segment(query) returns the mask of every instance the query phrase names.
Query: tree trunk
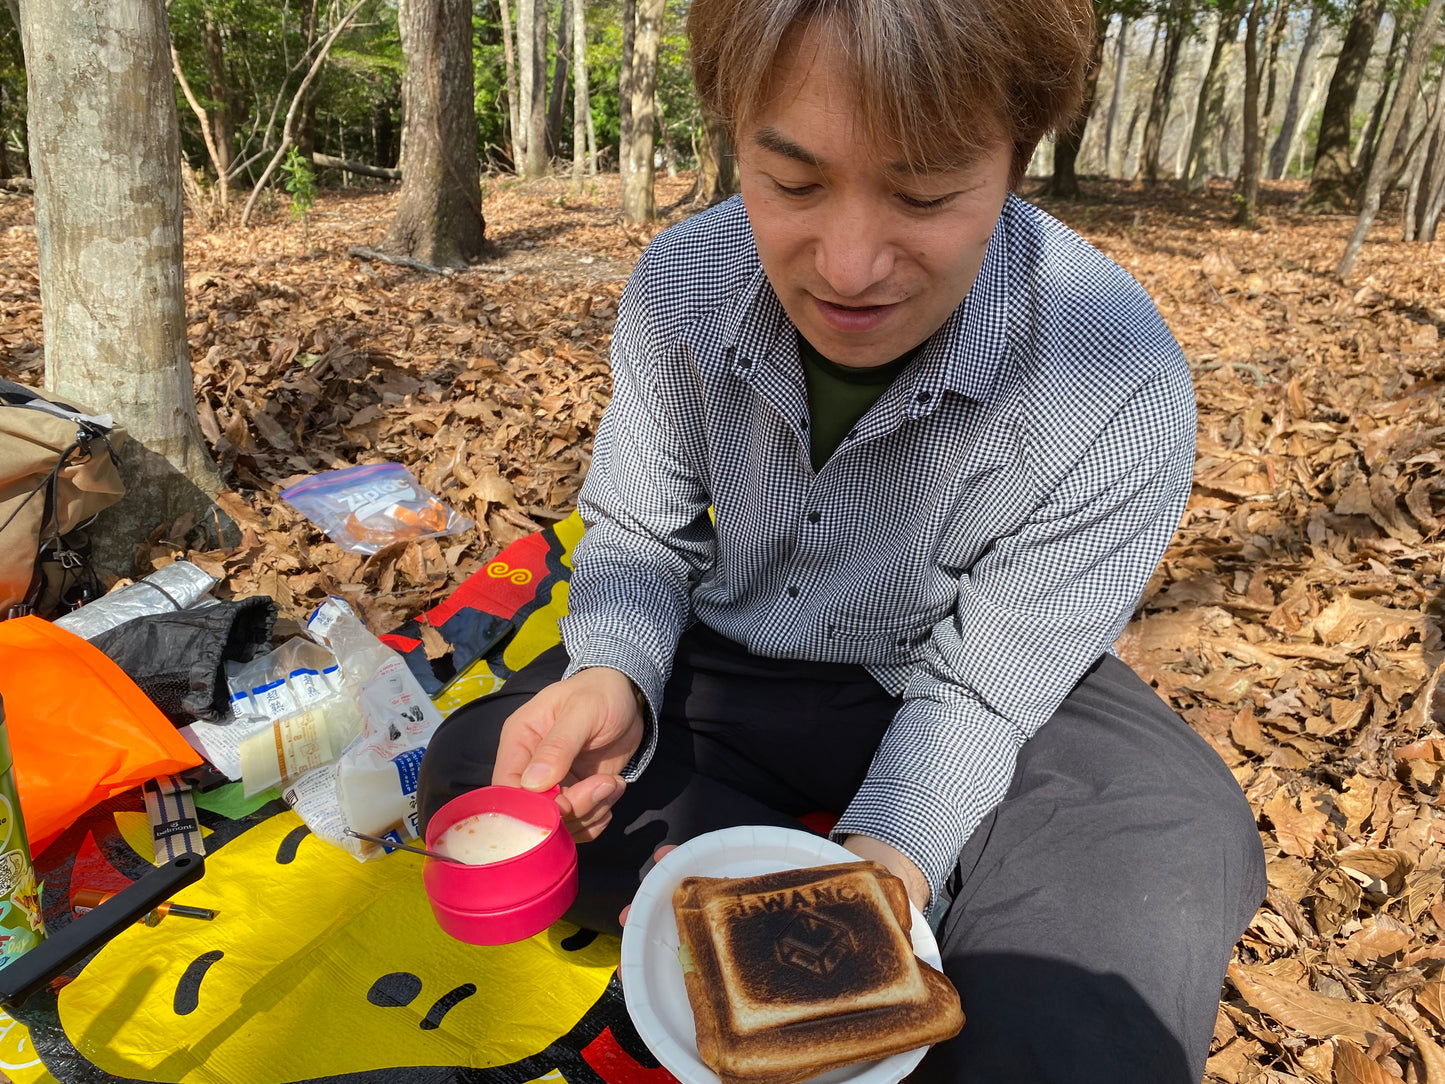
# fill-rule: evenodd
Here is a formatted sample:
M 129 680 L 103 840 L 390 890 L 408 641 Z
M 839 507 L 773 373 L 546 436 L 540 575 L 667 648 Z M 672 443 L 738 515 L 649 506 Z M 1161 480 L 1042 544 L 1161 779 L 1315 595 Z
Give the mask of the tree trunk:
M 405 256 L 433 266 L 462 267 L 484 255 L 484 222 L 481 206 L 474 99 L 470 0 L 402 0 L 397 16 L 405 58 L 405 149 L 399 206 L 381 248 L 390 255 Z
M 394 181 L 403 179 L 401 169 L 380 167 L 367 163 L 335 157 L 318 152 L 313 155 L 313 164 L 318 168 L 333 168 L 349 173 L 369 176 Z
M 1445 200 L 1445 72 L 1438 83 L 1432 126 L 1421 172 L 1418 220 L 1415 227 L 1416 236 L 1419 241 L 1431 242 L 1435 240 L 1438 222 Z
M 1151 93 L 1141 152 L 1146 187 L 1152 187 L 1158 182 L 1161 149 L 1171 101 L 1172 89 L 1182 46 L 1189 29 L 1188 0 L 1172 0 L 1165 16 L 1165 41 L 1160 73 Z
M 373 160 L 380 168 L 388 168 L 394 165 L 397 161 L 394 113 L 400 104 L 399 97 L 395 92 L 395 87 L 390 85 L 387 94 L 379 97 L 373 102 L 371 112 L 371 128 Z
M 1238 188 L 1240 199 L 1236 217 L 1239 224 L 1247 229 L 1255 227 L 1259 187 L 1262 137 L 1260 131 L 1260 93 L 1259 38 L 1260 26 L 1267 0 L 1253 0 L 1246 22 L 1245 51 L 1245 85 L 1243 109 L 1243 146 L 1241 171 Z
M 1445 77 L 1437 81 L 1435 99 L 1427 110 L 1427 114 L 1420 127 L 1416 143 L 1412 145 L 1408 165 L 1406 202 L 1403 215 L 1402 240 L 1408 242 L 1416 240 L 1422 227 L 1423 212 L 1430 193 L 1426 183 L 1431 164 L 1431 150 L 1445 107 Z M 1406 125 L 1406 133 L 1415 129 L 1412 118 Z
M 640 0 L 637 6 L 637 21 L 631 75 L 632 90 L 631 101 L 632 129 L 630 144 L 630 180 L 623 194 L 623 214 L 626 221 L 635 224 L 649 222 L 655 215 L 654 180 L 654 143 L 656 72 L 665 0 Z
M 1386 117 L 1380 142 L 1386 148 L 1392 148 L 1404 127 L 1405 119 L 1416 93 L 1424 63 L 1437 35 L 1440 14 L 1445 0 L 1429 0 L 1423 16 L 1417 21 L 1396 95 Z M 1337 277 L 1343 282 L 1348 276 L 1380 205 L 1387 173 L 1392 172 L 1388 154 L 1376 155 L 1366 181 L 1356 225 L 1337 270 Z
M 523 136 L 521 174 L 528 179 L 540 178 L 546 174 L 549 162 L 546 141 L 546 0 L 518 0 L 518 52 L 520 84 L 519 101 L 519 119 Z
M 1130 168 L 1130 155 L 1133 145 L 1133 137 L 1138 125 L 1146 99 L 1141 93 L 1136 98 L 1125 135 L 1121 171 L 1121 176 L 1131 180 L 1136 177 L 1142 164 L 1142 144 L 1139 155 L 1135 158 L 1132 172 Z M 1154 20 L 1149 50 L 1145 62 L 1146 75 L 1153 70 L 1153 63 L 1162 35 L 1162 26 L 1158 20 Z
M 1183 178 L 1185 188 L 1193 193 L 1206 189 L 1209 172 L 1209 157 L 1206 152 L 1217 122 L 1222 113 L 1225 93 L 1225 80 L 1219 76 L 1220 60 L 1227 47 L 1232 50 L 1245 9 L 1242 0 L 1229 0 L 1220 10 L 1214 43 L 1201 85 Z
M 561 134 L 570 68 L 569 57 L 573 44 L 571 40 L 571 16 L 572 6 L 569 0 L 561 0 L 558 6 L 558 27 L 553 76 L 547 108 L 547 138 L 550 157 L 561 157 Z
M 739 179 L 734 149 L 725 125 L 706 118 L 701 128 L 702 142 L 698 149 L 699 167 L 698 189 L 694 202 L 700 206 L 713 206 L 739 191 Z
M 511 0 L 498 0 L 503 41 L 510 144 L 509 148 L 514 173 L 520 173 L 525 141 L 520 125 L 517 64 L 513 46 L 514 37 L 511 23 L 510 8 Z
M 1291 8 L 1291 0 L 1276 0 L 1274 14 L 1267 40 L 1268 45 L 1267 56 L 1263 59 L 1264 69 L 1261 76 L 1265 86 L 1263 103 L 1258 128 L 1260 144 L 1260 172 L 1263 168 L 1263 148 L 1272 120 L 1276 99 L 1278 59 L 1285 28 Z
M 1128 68 L 1127 39 L 1131 23 L 1121 15 L 1120 31 L 1116 45 L 1114 79 L 1109 110 L 1105 130 L 1103 158 L 1103 171 L 1106 176 L 1113 176 L 1112 157 L 1113 141 Z
M 1110 12 L 1104 4 L 1094 4 L 1095 33 L 1085 78 L 1084 95 L 1080 110 L 1067 129 L 1060 133 L 1055 145 L 1052 175 L 1045 189 L 1047 193 L 1058 198 L 1078 199 L 1080 192 L 1076 169 L 1079 151 L 1094 108 Z
M 586 130 L 589 176 L 596 177 L 598 173 L 598 152 L 594 119 L 589 100 L 586 109 Z
M 660 152 L 668 179 L 674 179 L 677 174 L 677 155 L 672 132 L 667 122 L 664 104 L 661 98 L 654 95 L 655 120 L 654 128 L 661 143 Z
M 1369 173 L 1376 151 L 1386 108 L 1391 98 L 1391 91 L 1396 88 L 1396 71 L 1401 46 L 1407 35 L 1406 28 L 1407 19 L 1402 14 L 1395 19 L 1389 48 L 1387 52 L 1380 79 L 1380 88 L 1370 113 L 1369 119 L 1357 146 L 1354 158 L 1353 174 L 1361 187 Z
M 303 95 L 301 106 L 294 128 L 293 141 L 300 155 L 310 162 L 315 149 L 316 107 L 324 77 L 323 69 Z M 304 35 L 308 52 L 314 46 L 319 36 L 320 26 L 320 0 L 312 0 L 303 23 Z
M 1342 44 L 1322 113 L 1309 189 L 1303 202 L 1305 209 L 1333 212 L 1344 210 L 1350 202 L 1353 187 L 1350 148 L 1353 111 L 1360 84 L 1373 47 L 1376 31 L 1386 9 L 1387 0 L 1359 0 Z
M 1321 28 L 1320 6 L 1318 1 L 1311 10 L 1310 17 L 1292 81 L 1280 130 L 1269 155 L 1268 176 L 1272 179 L 1280 179 L 1286 171 L 1289 155 L 1301 117 L 1303 88 L 1310 81 Z
M 212 13 L 207 11 L 204 24 L 204 48 L 210 95 L 215 104 L 210 114 L 217 169 L 228 174 L 232 164 L 234 143 L 233 96 L 226 67 L 224 45 L 220 27 Z
M 228 170 L 221 165 L 221 157 L 213 136 L 211 119 L 197 100 L 184 73 L 178 53 L 172 43 L 171 48 L 172 70 L 185 98 L 198 119 L 203 140 L 216 173 L 221 211 L 225 214 L 229 201 Z M 205 220 L 209 227 L 209 212 L 197 205 L 196 210 Z
M 636 0 L 622 0 L 621 58 L 619 68 L 619 153 L 618 166 L 622 203 L 626 205 L 632 183 L 631 171 L 632 167 L 631 145 L 634 126 L 632 108 L 634 57 L 636 34 Z
M 136 544 L 158 525 L 170 525 L 188 512 L 206 526 L 222 481 L 199 427 L 187 336 L 183 273 L 181 159 L 164 0 L 24 0 L 18 23 L 27 63 L 29 115 L 47 390 L 117 417 L 131 435 L 121 456 L 128 494 L 95 532 L 99 564 L 113 572 L 132 573 Z
M 573 39 L 572 43 L 573 57 L 574 106 L 573 111 L 573 161 L 572 190 L 574 194 L 581 194 L 583 187 L 583 178 L 587 148 L 587 123 L 590 112 L 589 85 L 586 58 L 586 33 L 585 0 L 571 0 L 572 6 Z

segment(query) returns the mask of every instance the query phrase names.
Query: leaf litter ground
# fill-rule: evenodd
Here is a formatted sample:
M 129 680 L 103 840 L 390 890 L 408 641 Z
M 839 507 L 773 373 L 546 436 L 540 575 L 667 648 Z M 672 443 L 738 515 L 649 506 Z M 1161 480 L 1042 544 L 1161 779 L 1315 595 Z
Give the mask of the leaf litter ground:
M 1044 204 L 1137 276 L 1155 299 L 1195 369 L 1200 415 L 1196 484 L 1182 525 L 1118 648 L 1228 763 L 1255 809 L 1269 864 L 1269 896 L 1241 943 L 1224 985 L 1207 1079 L 1218 1084 L 1445 1082 L 1445 644 L 1445 420 L 1444 416 L 1445 246 L 1402 245 L 1395 219 L 1383 215 L 1347 287 L 1331 277 L 1352 220 L 1294 213 L 1298 185 L 1267 185 L 1261 230 L 1235 229 L 1227 188 L 1196 196 L 1095 181 L 1078 204 Z M 232 488 L 221 501 L 243 531 L 238 547 L 200 552 L 186 547 L 191 523 L 159 524 L 142 550 L 143 568 L 187 557 L 220 578 L 223 595 L 270 594 L 282 608 L 281 639 L 329 592 L 346 596 L 379 632 L 437 602 L 501 548 L 571 511 L 609 389 L 607 347 L 622 285 L 648 234 L 621 226 L 615 176 L 596 179 L 577 197 L 565 181 L 491 183 L 484 204 L 497 259 L 453 276 L 434 275 L 348 256 L 349 247 L 377 247 L 396 203 L 394 189 L 327 192 L 303 228 L 275 208 L 259 228 L 190 229 L 186 248 L 189 333 L 202 427 Z M 276 496 L 285 485 L 322 469 L 386 460 L 401 462 L 478 528 L 470 535 L 396 545 L 368 558 L 342 552 Z M 42 362 L 35 238 L 29 198 L 0 195 L 0 376 L 39 384 Z M 686 176 L 658 183 L 668 223 L 690 214 Z

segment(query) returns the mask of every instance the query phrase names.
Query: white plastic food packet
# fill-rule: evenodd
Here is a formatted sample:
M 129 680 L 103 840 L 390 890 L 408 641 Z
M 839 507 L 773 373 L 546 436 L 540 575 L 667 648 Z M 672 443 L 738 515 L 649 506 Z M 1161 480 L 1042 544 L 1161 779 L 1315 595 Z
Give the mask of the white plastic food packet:
M 328 649 L 307 638 L 294 637 L 272 651 L 244 663 L 229 660 L 225 666 L 230 695 L 231 718 L 223 722 L 196 721 L 181 729 L 182 735 L 224 775 L 241 781 L 247 798 L 293 780 L 310 770 L 335 761 L 361 730 L 361 718 L 354 697 L 343 688 L 339 668 Z
M 377 847 L 344 834 L 346 828 L 403 841 L 420 835 L 417 801 L 418 772 L 425 747 L 443 718 L 399 654 L 386 646 L 364 626 L 344 601 L 333 597 L 319 607 L 308 622 L 306 633 L 331 651 L 340 667 L 343 688 L 354 697 L 361 716 L 361 730 L 332 766 L 316 769 L 334 775 L 334 790 L 305 773 L 282 793 L 318 836 L 363 859 L 381 854 Z M 335 795 L 335 811 L 326 808 L 328 791 Z

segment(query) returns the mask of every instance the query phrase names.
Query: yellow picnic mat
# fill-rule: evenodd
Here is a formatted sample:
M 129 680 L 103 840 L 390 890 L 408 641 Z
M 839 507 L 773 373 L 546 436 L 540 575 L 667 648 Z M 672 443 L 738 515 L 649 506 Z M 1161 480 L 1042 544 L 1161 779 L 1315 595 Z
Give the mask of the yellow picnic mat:
M 204 878 L 174 895 L 173 902 L 215 910 L 212 922 L 173 917 L 126 929 L 61 981 L 0 1018 L 0 1074 L 19 1084 L 161 1081 L 176 1084 L 522 1084 L 543 1079 L 578 1084 L 673 1084 L 632 1031 L 615 975 L 620 942 L 562 922 L 521 944 L 493 947 L 467 946 L 444 935 L 433 921 L 421 886 L 419 860 L 401 851 L 365 864 L 315 838 L 279 798 L 252 809 L 234 786 L 194 796 L 208 854 Z M 385 638 L 422 674 L 443 712 L 496 688 L 514 671 L 558 640 L 557 617 L 565 611 L 571 549 L 583 530 L 575 515 L 508 548 L 422 620 L 443 630 L 454 656 L 427 661 L 406 627 Z M 76 891 L 121 889 L 153 867 L 152 827 L 138 789 L 115 797 L 92 809 L 35 858 L 47 925 L 53 932 L 70 920 Z

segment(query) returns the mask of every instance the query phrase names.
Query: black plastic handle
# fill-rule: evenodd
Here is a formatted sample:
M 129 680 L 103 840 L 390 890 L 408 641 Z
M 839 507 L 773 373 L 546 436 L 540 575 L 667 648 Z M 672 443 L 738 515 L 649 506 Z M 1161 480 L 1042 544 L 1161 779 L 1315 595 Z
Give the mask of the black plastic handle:
M 99 906 L 75 919 L 32 949 L 0 970 L 0 1008 L 19 1004 L 44 987 L 54 978 L 141 918 L 176 892 L 200 879 L 204 872 L 204 856 L 186 853 L 151 871 Z

